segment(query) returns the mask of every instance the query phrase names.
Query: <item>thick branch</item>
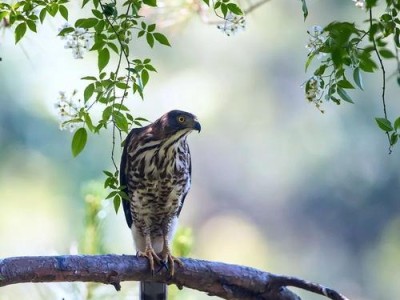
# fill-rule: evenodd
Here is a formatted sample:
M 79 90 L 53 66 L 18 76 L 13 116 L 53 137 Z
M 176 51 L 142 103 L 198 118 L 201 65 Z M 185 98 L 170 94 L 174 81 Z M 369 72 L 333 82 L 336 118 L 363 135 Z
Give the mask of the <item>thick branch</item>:
M 98 282 L 112 285 L 119 291 L 121 281 L 157 281 L 198 290 L 227 299 L 289 300 L 301 299 L 285 287 L 293 286 L 337 300 L 345 300 L 348 299 L 333 290 L 293 277 L 279 276 L 252 268 L 229 264 L 184 258 L 181 259 L 185 267 L 178 267 L 172 279 L 165 270 L 152 276 L 149 271 L 146 259 L 133 256 L 118 255 L 79 256 L 67 255 L 65 256 L 15 257 L 0 260 L 0 287 L 12 284 L 28 282 L 71 282 L 75 281 L 88 282 Z

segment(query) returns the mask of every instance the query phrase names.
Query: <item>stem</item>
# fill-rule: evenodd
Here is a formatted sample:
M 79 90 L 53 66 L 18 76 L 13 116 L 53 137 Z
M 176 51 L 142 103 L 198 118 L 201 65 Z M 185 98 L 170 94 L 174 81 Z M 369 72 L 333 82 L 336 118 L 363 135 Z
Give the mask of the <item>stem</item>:
M 115 72 L 115 78 L 118 78 L 118 74 L 122 63 L 122 57 L 124 57 L 126 61 L 128 68 L 130 67 L 129 56 L 124 46 L 125 41 L 124 43 L 121 39 L 117 31 L 108 16 L 105 17 L 110 26 L 112 30 L 116 36 L 121 48 L 117 65 Z M 114 115 L 112 113 L 112 121 L 113 125 L 112 136 L 112 143 L 111 158 L 116 171 L 119 170 L 115 160 L 115 156 L 116 134 L 116 128 L 120 131 L 117 127 L 114 119 Z M 112 105 L 112 112 L 116 108 L 114 107 L 116 97 L 115 90 L 115 86 L 113 93 L 114 99 Z M 121 101 L 121 105 L 126 97 L 126 89 L 125 89 L 122 96 Z M 125 14 L 128 15 L 132 4 L 129 4 Z M 130 71 L 128 69 L 127 80 L 127 84 L 129 81 Z M 103 5 L 100 0 L 101 7 L 103 8 Z
M 382 72 L 382 93 L 381 97 L 382 101 L 384 116 L 386 120 L 387 118 L 386 99 L 385 100 L 386 84 L 386 73 L 382 58 L 378 51 L 375 39 L 375 38 L 371 33 L 370 38 L 372 41 L 374 49 L 375 54 L 376 53 Z M 387 137 L 389 142 L 389 154 L 391 154 L 392 150 L 392 146 L 389 134 L 389 132 L 386 132 Z M 370 8 L 369 11 L 369 18 L 370 28 L 372 28 L 372 8 Z

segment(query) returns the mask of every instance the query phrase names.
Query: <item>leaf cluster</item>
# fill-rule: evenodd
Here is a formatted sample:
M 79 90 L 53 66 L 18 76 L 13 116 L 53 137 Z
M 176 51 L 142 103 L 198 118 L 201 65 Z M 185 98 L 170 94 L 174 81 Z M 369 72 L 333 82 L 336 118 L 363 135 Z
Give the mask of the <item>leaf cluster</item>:
M 379 128 L 389 135 L 390 139 L 390 146 L 394 146 L 398 141 L 399 137 L 400 125 L 400 117 L 397 118 L 393 123 L 389 120 L 387 118 L 377 117 L 375 120 Z
M 223 19 L 228 20 L 229 14 L 231 14 L 239 16 L 243 15 L 243 12 L 241 8 L 235 3 L 230 0 L 222 0 L 212 1 L 210 4 L 210 0 L 203 0 L 203 2 L 208 5 L 206 6 L 212 7 L 212 8 L 217 16 Z
M 320 88 L 322 91 L 321 96 L 326 101 L 330 100 L 338 104 L 342 101 L 353 103 L 353 101 L 347 90 L 357 87 L 362 90 L 364 89 L 363 83 L 362 72 L 373 72 L 378 68 L 375 62 L 371 57 L 371 53 L 374 49 L 370 47 L 362 47 L 361 43 L 367 34 L 362 30 L 357 28 L 354 23 L 344 22 L 332 22 L 323 29 L 323 33 L 326 35 L 326 39 L 322 46 L 315 51 L 310 53 L 306 65 L 306 70 L 318 55 L 322 55 L 323 58 L 313 73 L 314 76 L 320 79 Z M 308 86 L 306 83 L 306 94 L 308 91 Z
M 380 71 L 382 74 L 382 86 L 383 92 L 381 98 L 384 114 L 384 118 L 376 118 L 377 125 L 388 134 L 390 146 L 394 145 L 398 140 L 397 128 L 388 120 L 385 95 L 386 87 L 386 80 L 385 61 L 395 59 L 400 67 L 399 51 L 400 45 L 400 0 L 385 0 L 386 9 L 382 14 L 374 15 L 372 10 L 380 4 L 378 0 L 366 0 L 366 10 L 369 16 L 362 26 L 347 22 L 331 22 L 323 28 L 324 42 L 320 44 L 318 48 L 311 51 L 306 62 L 306 71 L 312 64 L 316 64 L 313 75 L 305 84 L 305 90 L 307 97 L 314 96 L 313 101 L 319 107 L 323 101 L 332 101 L 340 105 L 342 101 L 355 103 L 348 91 L 357 88 L 364 91 L 363 72 L 374 73 Z M 304 0 L 302 0 L 304 16 L 308 13 Z M 400 86 L 400 68 L 395 71 Z M 318 93 L 315 92 L 315 81 L 318 81 Z
M 117 213 L 120 206 L 122 200 L 127 200 L 129 199 L 125 192 L 124 193 L 125 186 L 121 186 L 119 183 L 118 176 L 119 172 L 117 170 L 113 173 L 109 171 L 104 170 L 103 172 L 106 176 L 106 178 L 104 184 L 104 188 L 112 190 L 111 191 L 106 197 L 106 199 L 112 199 L 113 201 L 114 208 L 116 212 Z
M 13 4 L 9 4 L 4 2 L 0 2 L 0 20 L 6 19 L 9 27 L 15 26 L 14 34 L 15 36 L 15 43 L 18 43 L 25 35 L 28 29 L 33 32 L 37 33 L 37 25 L 40 20 L 42 24 L 48 14 L 49 15 L 54 18 L 59 13 L 64 19 L 68 20 L 68 10 L 66 5 L 70 0 L 57 0 L 53 1 L 39 0 L 21 0 L 23 1 L 18 1 Z

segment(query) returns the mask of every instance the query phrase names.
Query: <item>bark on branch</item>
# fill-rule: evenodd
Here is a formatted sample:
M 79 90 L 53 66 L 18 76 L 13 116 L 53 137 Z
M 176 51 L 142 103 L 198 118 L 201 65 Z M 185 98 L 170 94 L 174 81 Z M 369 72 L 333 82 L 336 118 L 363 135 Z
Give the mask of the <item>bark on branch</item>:
M 335 300 L 348 300 L 344 296 L 333 290 L 314 283 L 308 282 L 301 279 L 273 274 L 248 267 L 186 258 L 182 258 L 183 267 L 177 267 L 175 275 L 172 279 L 165 270 L 151 276 L 146 258 L 123 255 L 98 255 L 94 256 L 76 255 L 60 256 L 13 257 L 0 260 L 0 287 L 12 284 L 28 282 L 71 282 L 75 281 L 88 282 L 96 282 L 113 285 L 119 291 L 121 281 L 156 281 L 194 289 L 227 299 L 238 299 L 245 300 L 249 299 L 272 300 L 296 300 L 300 298 L 285 287 L 291 286 L 299 288 L 328 297 Z

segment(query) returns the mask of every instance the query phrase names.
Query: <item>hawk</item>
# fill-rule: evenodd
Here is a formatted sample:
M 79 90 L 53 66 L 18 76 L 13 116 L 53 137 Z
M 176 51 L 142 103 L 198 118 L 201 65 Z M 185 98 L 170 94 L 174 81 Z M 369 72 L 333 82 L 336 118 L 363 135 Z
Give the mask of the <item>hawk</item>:
M 126 138 L 121 160 L 120 171 L 120 183 L 128 198 L 122 202 L 127 223 L 132 232 L 138 256 L 142 256 L 148 259 L 151 271 L 153 274 L 155 263 L 167 268 L 172 276 L 174 272 L 174 261 L 181 265 L 180 260 L 172 256 L 170 245 L 185 198 L 191 186 L 191 157 L 186 138 L 194 129 L 200 132 L 201 126 L 196 117 L 190 113 L 178 110 L 173 110 L 163 115 L 159 119 L 147 126 L 133 129 Z M 160 299 L 166 299 L 166 285 L 161 283 L 141 282 L 141 300 Z

